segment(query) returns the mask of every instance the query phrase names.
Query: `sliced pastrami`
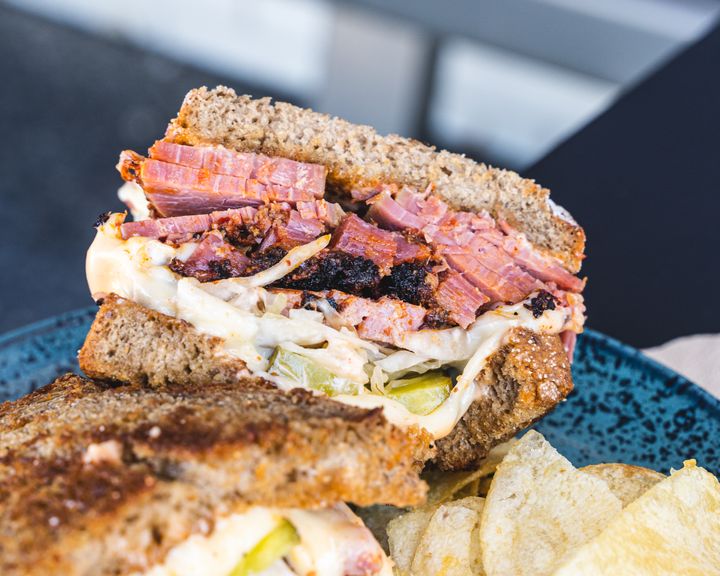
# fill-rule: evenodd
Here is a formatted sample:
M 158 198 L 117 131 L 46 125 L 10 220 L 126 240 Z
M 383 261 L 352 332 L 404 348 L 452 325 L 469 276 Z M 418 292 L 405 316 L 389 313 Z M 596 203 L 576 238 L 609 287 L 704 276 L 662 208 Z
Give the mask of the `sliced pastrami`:
M 323 198 L 327 168 L 322 165 L 299 162 L 281 157 L 270 157 L 258 154 L 236 152 L 220 146 L 188 146 L 160 140 L 156 142 L 149 150 L 150 157 L 164 162 L 205 170 L 211 173 L 228 175 L 249 180 L 255 180 L 266 185 L 276 185 L 306 192 L 317 198 Z
M 249 178 L 243 170 L 240 176 L 213 172 L 206 168 L 198 168 L 150 158 L 145 158 L 131 151 L 125 151 L 121 155 L 118 167 L 124 179 L 137 182 L 143 189 L 150 203 L 158 214 L 164 217 L 203 213 L 247 206 L 257 206 L 271 202 L 285 202 L 310 201 L 322 196 L 324 189 L 308 188 L 306 180 L 300 179 L 300 186 L 295 182 L 288 183 L 287 170 L 279 169 L 276 159 L 268 159 L 268 163 L 252 169 Z
M 345 212 L 339 204 L 328 202 L 323 199 L 309 201 L 300 201 L 296 203 L 296 208 L 302 218 L 309 219 L 317 219 L 325 223 L 334 228 L 338 226 L 345 214 Z
M 475 321 L 477 310 L 484 304 L 489 302 L 490 298 L 481 292 L 460 274 L 456 272 L 449 272 L 439 284 L 435 294 L 436 303 L 443 309 L 447 311 L 451 319 L 464 329 Z
M 572 363 L 574 356 L 574 352 L 576 344 L 577 338 L 577 333 L 571 330 L 566 330 L 560 333 L 560 337 L 561 341 L 571 363 Z
M 526 272 L 519 266 L 515 262 L 512 257 L 503 250 L 476 234 L 470 244 L 477 258 L 482 264 L 505 278 L 511 283 L 518 288 L 519 291 L 526 295 L 538 289 L 542 288 L 542 284 L 535 278 Z
M 419 242 L 414 239 L 409 240 L 399 233 L 393 233 L 396 244 L 396 251 L 393 263 L 396 266 L 410 262 L 420 262 L 425 263 L 432 257 L 431 249 L 424 243 Z
M 179 217 L 162 219 L 151 219 L 125 223 L 120 226 L 121 234 L 123 239 L 139 236 L 159 239 L 177 235 L 190 235 L 203 232 L 210 229 L 212 222 L 210 215 L 203 214 L 201 215 L 183 216 Z
M 384 296 L 377 301 L 352 296 L 332 294 L 333 298 L 339 305 L 338 313 L 348 323 L 357 327 L 359 337 L 390 344 L 397 343 L 404 333 L 417 330 L 422 326 L 426 312 L 425 308 Z
M 330 247 L 335 250 L 343 252 L 352 256 L 365 258 L 375 263 L 383 274 L 388 273 L 393 264 L 397 251 L 397 242 L 395 236 L 390 232 L 381 229 L 364 221 L 354 214 L 349 214 L 343 220 L 338 228 L 334 231 Z
M 184 276 L 192 276 L 203 282 L 213 281 L 226 278 L 241 276 L 248 267 L 249 259 L 241 252 L 225 241 L 222 234 L 216 230 L 206 234 L 189 257 L 184 262 L 177 259 L 173 260 L 169 266 L 172 270 Z
M 312 241 L 327 231 L 326 222 L 319 218 L 306 218 L 286 204 L 272 204 L 258 208 L 247 207 L 190 216 L 180 216 L 125 223 L 121 224 L 121 234 L 124 239 L 134 236 L 141 236 L 159 239 L 188 236 L 215 228 L 225 230 L 229 238 L 237 244 L 255 244 L 263 242 L 263 250 L 278 243 L 286 249 Z M 307 206 L 304 213 L 309 214 Z M 321 210 L 323 217 L 326 211 Z
M 400 230 L 413 229 L 418 231 L 422 230 L 426 223 L 423 219 L 406 209 L 393 199 L 388 192 L 385 191 L 372 198 L 368 203 L 371 205 L 367 215 L 369 219 L 390 230 Z
M 585 281 L 571 274 L 553 257 L 542 253 L 535 249 L 524 235 L 511 228 L 507 223 L 500 221 L 499 225 L 506 235 L 502 240 L 502 247 L 507 252 L 521 265 L 539 279 L 548 282 L 554 282 L 561 288 L 575 292 L 580 292 L 584 289 Z
M 466 279 L 494 301 L 515 303 L 521 301 L 527 295 L 506 278 L 487 267 L 479 260 L 471 250 L 458 247 L 443 247 L 442 254 L 452 269 L 463 274 Z
M 320 220 L 312 218 L 302 218 L 297 211 L 292 210 L 286 218 L 276 220 L 263 239 L 259 249 L 264 250 L 276 246 L 288 250 L 293 247 L 308 243 L 317 238 L 324 233 L 326 229 L 324 224 Z
M 418 193 L 405 186 L 392 197 L 390 188 L 386 188 L 368 200 L 370 218 L 389 230 L 409 229 L 422 232 L 426 240 L 440 253 L 453 252 L 451 267 L 461 272 L 467 272 L 466 277 L 493 299 L 504 296 L 503 301 L 519 301 L 536 289 L 545 287 L 544 282 L 554 283 L 562 289 L 579 292 L 584 288 L 584 281 L 565 270 L 559 261 L 535 248 L 524 235 L 514 230 L 503 221 L 497 223 L 486 212 L 474 213 L 450 209 L 448 205 L 437 196 Z M 506 279 L 506 283 L 501 282 L 492 274 L 485 274 L 485 268 Z M 448 251 L 446 247 L 461 247 L 461 251 Z M 500 288 L 505 284 L 510 284 L 510 288 Z M 472 248 L 470 254 L 465 248 Z

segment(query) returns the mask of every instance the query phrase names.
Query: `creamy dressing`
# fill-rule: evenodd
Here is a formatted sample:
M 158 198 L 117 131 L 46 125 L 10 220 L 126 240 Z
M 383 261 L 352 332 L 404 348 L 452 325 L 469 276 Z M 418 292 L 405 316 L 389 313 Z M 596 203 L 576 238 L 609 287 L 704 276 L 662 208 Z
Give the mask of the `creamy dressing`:
M 358 527 L 371 538 L 370 533 L 345 504 L 339 504 L 332 508 L 310 511 L 295 509 L 279 509 L 255 507 L 242 514 L 234 514 L 217 521 L 211 535 L 194 535 L 171 549 L 166 556 L 164 562 L 145 572 L 143 576 L 228 576 L 241 559 L 248 552 L 283 519 L 289 520 L 298 532 L 301 542 L 291 550 L 287 557 L 287 563 L 281 559 L 256 576 L 343 576 L 345 572 L 345 563 L 357 548 Z M 382 556 L 383 569 L 376 574 L 383 576 L 392 576 L 392 564 L 383 552 L 379 544 L 373 540 L 366 540 L 362 544 L 370 553 Z
M 117 194 L 119 199 L 128 206 L 135 221 L 150 219 L 150 206 L 144 191 L 136 182 L 125 182 L 118 190 Z
M 574 322 L 571 310 L 563 307 L 545 311 L 538 319 L 521 303 L 501 307 L 483 314 L 466 330 L 459 327 L 442 330 L 423 330 L 405 333 L 397 344 L 401 350 L 386 354 L 377 345 L 359 338 L 354 332 L 343 327 L 334 328 L 322 322 L 322 313 L 295 309 L 287 316 L 259 311 L 259 302 L 265 302 L 269 293 L 261 286 L 282 277 L 283 267 L 286 273 L 327 245 L 328 238 L 324 237 L 293 250 L 277 265 L 254 277 L 229 279 L 203 283 L 194 278 L 184 278 L 171 271 L 167 265 L 174 258 L 187 258 L 194 247 L 185 245 L 175 248 L 153 239 L 138 237 L 122 240 L 119 227 L 125 216 L 115 213 L 99 230 L 87 256 L 86 267 L 89 286 L 94 298 L 113 293 L 155 310 L 189 322 L 200 332 L 221 338 L 225 352 L 246 362 L 250 370 L 273 381 L 283 389 L 293 387 L 293 383 L 267 374 L 269 358 L 275 348 L 282 346 L 313 359 L 335 374 L 358 384 L 359 395 L 334 395 L 335 400 L 366 408 L 382 407 L 388 420 L 400 426 L 417 425 L 424 428 L 437 439 L 449 434 L 479 394 L 477 378 L 484 368 L 489 357 L 500 347 L 511 330 L 520 327 L 543 333 L 558 333 Z M 369 363 L 378 366 L 388 375 L 420 366 L 420 371 L 448 364 L 462 371 L 448 399 L 431 413 L 423 416 L 410 412 L 400 402 L 367 389 L 368 373 L 361 368 Z M 325 344 L 327 348 L 304 348 Z

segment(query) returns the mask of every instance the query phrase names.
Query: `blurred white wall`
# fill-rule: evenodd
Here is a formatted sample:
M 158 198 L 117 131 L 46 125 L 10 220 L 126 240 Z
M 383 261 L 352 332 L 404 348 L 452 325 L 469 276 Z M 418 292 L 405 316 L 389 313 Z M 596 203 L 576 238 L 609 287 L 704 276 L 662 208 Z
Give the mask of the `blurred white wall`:
M 417 136 L 448 147 L 475 151 L 490 161 L 518 168 L 531 164 L 610 105 L 616 96 L 710 27 L 720 11 L 720 0 L 371 0 L 206 0 L 199 2 L 164 0 L 0 0 L 102 35 L 118 37 L 152 51 L 236 78 L 238 82 L 293 96 L 322 110 L 375 126 L 381 131 Z

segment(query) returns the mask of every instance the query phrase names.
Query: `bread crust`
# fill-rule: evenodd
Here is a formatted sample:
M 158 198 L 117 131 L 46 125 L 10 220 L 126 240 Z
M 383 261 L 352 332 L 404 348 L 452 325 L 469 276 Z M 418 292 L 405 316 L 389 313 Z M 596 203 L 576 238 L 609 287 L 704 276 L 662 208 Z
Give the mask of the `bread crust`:
M 328 184 L 337 191 L 346 193 L 356 187 L 374 186 L 380 183 L 408 184 L 424 191 L 429 185 L 454 208 L 474 211 L 487 210 L 496 218 L 504 220 L 524 233 L 536 247 L 560 259 L 571 272 L 578 273 L 583 258 L 585 239 L 584 231 L 569 214 L 551 201 L 547 189 L 511 171 L 494 168 L 465 157 L 396 135 L 382 136 L 369 126 L 355 125 L 341 119 L 266 98 L 257 99 L 237 94 L 230 88 L 219 86 L 212 90 L 202 87 L 188 93 L 177 116 L 167 128 L 166 139 L 183 144 L 218 144 L 240 151 L 256 152 L 323 164 L 328 168 Z
M 269 388 L 238 387 L 235 383 L 201 383 L 191 388 L 180 386 L 158 390 L 135 386 L 111 386 L 68 375 L 22 399 L 0 405 L 0 546 L 0 573 L 5 575 L 34 574 L 121 574 L 144 570 L 190 534 L 210 532 L 215 518 L 255 505 L 310 508 L 347 500 L 363 505 L 385 502 L 403 506 L 421 503 L 427 488 L 418 475 L 422 462 L 431 454 L 429 435 L 417 430 L 403 431 L 389 424 L 378 410 L 355 409 L 300 390 L 285 393 Z M 119 447 L 118 460 L 87 462 L 87 446 L 111 441 Z
M 191 385 L 196 382 L 228 382 L 240 379 L 259 385 L 264 385 L 262 380 L 252 376 L 244 362 L 223 352 L 221 338 L 199 334 L 189 323 L 165 315 L 111 294 L 103 301 L 78 356 L 80 368 L 88 377 L 103 380 L 113 380 L 158 388 L 162 388 L 169 384 Z
M 552 334 L 541 334 L 522 328 L 511 332 L 506 342 L 491 358 L 480 378 L 480 394 L 465 415 L 450 434 L 437 442 L 438 452 L 433 462 L 437 467 L 447 470 L 471 469 L 477 467 L 492 447 L 510 438 L 547 414 L 573 390 L 570 362 L 558 335 Z
M 471 468 L 481 460 L 493 446 L 511 437 L 552 410 L 573 389 L 570 364 L 559 337 L 551 334 L 539 334 L 523 329 L 512 331 L 504 345 L 494 354 L 480 378 L 482 395 L 476 400 L 451 434 L 437 442 L 437 454 L 433 463 L 442 469 L 455 470 Z M 245 386 L 268 386 L 262 379 L 246 376 L 246 371 L 230 373 L 223 370 L 228 355 L 218 352 L 221 345 L 219 339 L 202 335 L 189 324 L 150 310 L 133 302 L 110 295 L 101 307 L 80 353 L 80 366 L 84 372 L 100 379 L 117 379 L 141 385 L 146 384 L 164 386 L 173 382 L 188 387 L 201 380 L 198 376 L 207 373 L 229 375 L 229 381 Z M 180 331 L 182 339 L 195 343 L 205 340 L 213 343 L 213 355 L 199 355 L 188 371 L 184 369 L 179 370 L 167 363 L 162 354 L 145 352 L 146 329 L 161 343 L 169 339 L 162 334 L 166 330 L 171 334 Z M 197 350 L 211 349 L 198 343 Z M 195 365 L 202 367 L 196 375 Z

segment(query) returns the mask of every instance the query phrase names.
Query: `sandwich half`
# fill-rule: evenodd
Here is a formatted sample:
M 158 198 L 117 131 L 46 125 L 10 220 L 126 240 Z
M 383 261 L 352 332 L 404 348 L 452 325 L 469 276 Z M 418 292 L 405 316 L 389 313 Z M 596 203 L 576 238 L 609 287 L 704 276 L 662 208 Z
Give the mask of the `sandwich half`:
M 186 576 L 293 575 L 333 576 L 392 575 L 392 567 L 378 542 L 344 503 L 412 505 L 422 502 L 427 488 L 417 475 L 431 440 L 426 433 L 409 434 L 388 423 L 379 410 L 369 411 L 333 402 L 299 389 L 288 394 L 266 387 L 242 387 L 215 383 L 157 391 L 145 387 L 104 385 L 68 374 L 25 398 L 0 405 L 0 571 L 5 576 L 60 574 L 65 576 L 116 575 Z
M 161 386 L 219 379 L 244 383 L 259 379 L 285 390 L 301 387 L 362 408 L 383 408 L 387 419 L 401 426 L 421 426 L 437 440 L 437 465 L 450 470 L 474 466 L 491 448 L 547 413 L 572 390 L 570 366 L 574 341 L 584 324 L 583 281 L 578 275 L 584 251 L 584 231 L 534 182 L 398 136 L 380 136 L 370 128 L 267 99 L 255 100 L 222 87 L 190 91 L 163 139 L 151 146 L 147 157 L 123 151 L 118 168 L 127 182 L 119 193 L 134 215 L 132 222 L 123 214 L 104 214 L 87 258 L 87 277 L 93 297 L 103 303 L 80 355 L 80 367 L 91 377 Z

